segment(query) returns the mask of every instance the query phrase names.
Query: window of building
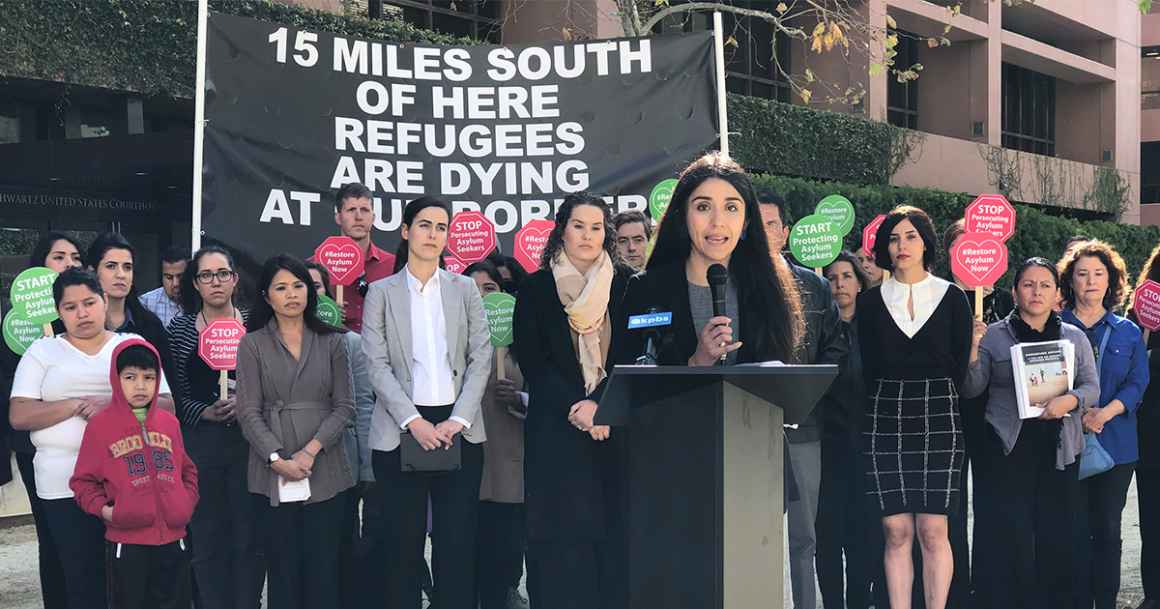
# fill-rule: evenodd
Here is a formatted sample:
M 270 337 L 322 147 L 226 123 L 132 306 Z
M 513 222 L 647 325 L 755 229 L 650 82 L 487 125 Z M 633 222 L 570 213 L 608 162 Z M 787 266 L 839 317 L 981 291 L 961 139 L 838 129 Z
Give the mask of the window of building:
M 1002 145 L 1006 148 L 1050 156 L 1055 156 L 1055 78 L 1011 64 L 1004 63 L 1002 67 Z
M 478 40 L 496 43 L 501 41 L 502 0 L 370 0 L 368 4 L 369 15 L 373 18 L 399 18 L 420 27 L 452 35 L 470 37 Z
M 918 129 L 918 80 L 899 82 L 894 73 L 888 73 L 888 108 L 887 117 L 890 124 L 900 127 L 912 129 Z M 897 31 L 899 41 L 895 49 L 898 53 L 894 58 L 894 68 L 901 70 L 907 70 L 919 61 L 918 40 L 917 36 L 904 31 Z
M 125 117 L 119 114 L 112 108 L 97 106 L 78 106 L 70 110 L 66 123 L 73 123 L 72 129 L 66 126 L 67 137 L 71 139 L 82 139 L 107 137 L 115 133 L 122 134 L 126 132 Z
M 1140 179 L 1141 199 L 1141 204 L 1160 204 L 1160 142 L 1142 142 L 1141 147 Z
M 726 40 L 732 38 L 738 44 L 727 43 L 725 49 L 726 75 L 726 87 L 729 92 L 790 103 L 792 90 L 784 74 L 791 73 L 790 54 L 790 41 L 785 35 L 775 32 L 774 26 L 764 20 L 726 12 L 722 14 Z M 670 33 L 704 31 L 712 29 L 712 13 L 705 11 L 692 11 L 687 13 L 679 13 L 659 24 L 657 33 Z M 769 0 L 725 0 L 729 5 L 760 10 L 769 10 Z M 674 0 L 671 4 L 678 4 L 685 0 Z
M 1142 110 L 1160 109 L 1160 47 L 1156 46 L 1142 47 L 1142 62 L 1141 66 L 1142 86 Z
M 24 123 L 27 105 L 18 101 L 0 101 L 0 144 L 19 143 L 28 136 L 22 137 L 22 130 L 32 126 Z
M 0 110 L 0 144 L 18 143 L 21 141 L 20 134 L 21 122 L 19 116 L 10 115 Z

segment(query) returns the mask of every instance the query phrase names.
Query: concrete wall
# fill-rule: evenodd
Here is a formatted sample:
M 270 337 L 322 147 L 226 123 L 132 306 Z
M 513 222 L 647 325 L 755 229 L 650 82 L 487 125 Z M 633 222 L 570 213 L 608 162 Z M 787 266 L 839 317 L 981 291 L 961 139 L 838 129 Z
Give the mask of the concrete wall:
M 964 139 L 976 139 L 972 133 L 972 121 L 986 119 L 987 81 L 986 42 L 965 42 L 947 47 L 928 48 L 926 44 L 919 44 L 918 56 L 925 69 L 917 82 L 918 90 L 918 129 L 925 132 Z
M 337 14 L 344 14 L 343 0 L 277 0 L 285 4 L 290 4 Z
M 1142 110 L 1141 129 L 1141 142 L 1149 142 L 1160 141 L 1160 109 Z
M 506 0 L 504 8 L 503 44 L 516 44 L 565 40 L 564 32 L 567 28 L 574 37 L 589 39 L 614 38 L 624 36 L 614 0 L 573 0 L 566 2 L 559 0 Z
M 1104 136 L 1104 115 L 1110 113 L 1104 109 L 1103 99 L 1112 92 L 1110 85 L 1075 84 L 1060 80 L 1056 80 L 1056 157 L 1093 164 L 1101 164 L 1102 149 L 1111 149 L 1110 143 Z M 1114 121 L 1111 126 L 1114 131 Z
M 954 192 L 979 193 L 996 191 L 996 180 L 989 170 L 985 156 L 989 150 L 988 146 L 956 138 L 927 134 L 907 162 L 892 179 L 894 185 L 939 189 Z M 1084 198 L 1092 191 L 1097 165 L 1026 153 L 1003 150 L 1004 162 L 1017 166 L 1018 185 L 1012 189 L 1011 198 L 1020 201 L 1078 209 L 1088 209 Z M 1120 172 L 1132 190 L 1128 201 L 1135 202 L 1139 200 L 1140 177 L 1138 172 Z M 1134 224 L 1140 222 L 1140 207 L 1133 203 L 1120 219 L 1124 222 Z
M 1160 204 L 1146 204 L 1141 206 L 1140 221 L 1140 225 L 1160 226 Z
M 866 0 L 859 10 L 872 29 L 883 30 L 888 12 L 901 28 L 925 36 L 940 36 L 949 23 L 952 46 L 932 48 L 920 43 L 919 60 L 925 67 L 919 81 L 919 129 L 928 134 L 923 155 L 899 171 L 895 183 L 969 192 L 992 190 L 978 144 L 1001 145 L 1001 64 L 1006 61 L 1052 75 L 1057 79 L 1056 136 L 1057 161 L 1070 177 L 1061 205 L 1080 206 L 1097 166 L 1114 166 L 1138 194 L 1140 165 L 1139 136 L 1143 131 L 1160 139 L 1160 109 L 1142 118 L 1140 108 L 1140 70 L 1141 18 L 1134 0 L 1041 0 L 1012 8 L 994 0 L 967 0 L 962 16 L 951 17 L 945 8 L 923 0 Z M 809 53 L 800 42 L 791 43 L 790 64 L 799 76 L 808 67 L 826 85 L 813 85 L 811 107 L 859 114 L 875 120 L 886 120 L 888 74 L 869 77 L 870 57 L 880 57 L 881 42 L 871 41 L 848 57 L 833 52 L 820 55 Z M 604 38 L 623 35 L 613 0 L 508 0 L 503 39 L 507 43 L 562 40 L 565 26 L 581 37 Z M 1017 190 L 1030 202 L 1041 196 L 1030 177 L 1049 163 L 1026 154 L 1019 156 L 1027 184 Z M 827 99 L 831 94 L 840 94 L 847 86 L 868 91 L 862 105 L 850 107 Z M 1002 27 L 1005 13 L 1013 20 L 1030 16 L 1038 30 L 1031 38 Z M 1160 45 L 1160 16 L 1144 16 L 1144 23 L 1157 26 L 1143 38 Z M 1063 28 L 1058 47 L 1038 40 L 1054 28 Z M 1122 220 L 1137 221 L 1140 211 L 1134 202 Z M 982 123 L 983 135 L 974 135 L 974 123 Z M 1145 74 L 1160 78 L 1160 67 Z M 1105 151 L 1111 152 L 1111 162 L 1103 161 Z M 812 23 L 793 24 L 809 29 Z M 795 96 L 792 103 L 804 103 Z
M 1144 47 L 1151 46 L 1160 46 L 1160 3 L 1153 5 L 1152 13 L 1142 16 L 1140 45 Z

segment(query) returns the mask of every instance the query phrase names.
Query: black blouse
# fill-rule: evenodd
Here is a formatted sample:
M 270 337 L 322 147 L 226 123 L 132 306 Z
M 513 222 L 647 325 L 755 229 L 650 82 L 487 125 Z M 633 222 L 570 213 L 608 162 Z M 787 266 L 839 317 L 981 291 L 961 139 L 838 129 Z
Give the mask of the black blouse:
M 868 390 L 876 386 L 878 379 L 917 380 L 932 378 L 950 378 L 958 387 L 964 380 L 969 359 L 973 320 L 970 307 L 963 290 L 951 283 L 942 299 L 929 319 L 913 337 L 907 337 L 897 325 L 883 301 L 880 285 L 858 295 L 856 319 L 864 374 Z

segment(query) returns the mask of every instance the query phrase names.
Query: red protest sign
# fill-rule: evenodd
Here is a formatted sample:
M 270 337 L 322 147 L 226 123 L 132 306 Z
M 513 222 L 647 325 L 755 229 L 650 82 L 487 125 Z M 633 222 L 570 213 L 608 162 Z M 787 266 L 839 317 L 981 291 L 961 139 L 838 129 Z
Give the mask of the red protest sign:
M 530 273 L 536 272 L 540 267 L 541 257 L 549 236 L 555 225 L 553 221 L 542 219 L 536 219 L 530 221 L 517 232 L 515 239 L 515 259 Z
M 332 236 L 323 241 L 316 249 L 314 255 L 314 260 L 327 269 L 333 282 L 337 285 L 348 285 L 352 283 L 363 273 L 365 264 L 363 251 L 352 238 L 344 236 Z
M 966 209 L 964 216 L 964 232 L 969 233 L 986 233 L 1005 242 L 1012 236 L 1015 230 L 1016 216 L 1016 210 L 1002 194 L 984 194 L 978 196 Z
M 1150 331 L 1157 331 L 1160 327 L 1160 283 L 1150 279 L 1137 287 L 1133 299 L 1133 309 L 1141 326 Z
M 1008 262 L 1008 253 L 1005 244 L 999 239 L 989 234 L 966 233 L 958 237 L 952 245 L 950 253 L 952 272 L 959 281 L 968 288 L 977 288 L 995 285 L 1007 270 Z
M 444 265 L 444 269 L 449 272 L 455 274 L 460 274 L 465 270 L 468 265 L 453 256 L 443 256 Z
M 457 214 L 451 219 L 447 243 L 447 252 L 467 265 L 483 259 L 496 247 L 496 233 L 494 225 L 479 211 L 465 211 Z
M 873 256 L 877 230 L 886 219 L 885 214 L 879 214 L 865 226 L 862 235 L 862 249 L 868 254 Z
M 235 369 L 237 364 L 237 355 L 240 342 L 246 331 L 242 323 L 232 319 L 223 319 L 211 322 L 203 329 L 199 335 L 198 355 L 211 369 L 221 371 Z

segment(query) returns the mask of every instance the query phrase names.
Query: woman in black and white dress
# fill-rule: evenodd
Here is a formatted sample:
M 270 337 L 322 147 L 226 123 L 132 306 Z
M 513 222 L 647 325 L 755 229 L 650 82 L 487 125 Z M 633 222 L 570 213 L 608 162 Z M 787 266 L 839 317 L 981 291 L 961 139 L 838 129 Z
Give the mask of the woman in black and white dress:
M 874 255 L 877 265 L 893 273 L 882 284 L 859 295 L 857 321 L 864 372 L 870 403 L 862 434 L 868 490 L 881 512 L 886 544 L 884 559 L 891 608 L 910 609 L 914 571 L 912 547 L 916 532 L 922 549 L 925 606 L 929 609 L 945 609 L 954 565 L 948 537 L 948 515 L 958 505 L 964 449 L 958 404 L 959 388 L 965 376 L 971 346 L 972 314 L 962 289 L 929 273 L 939 250 L 932 224 L 925 212 L 912 206 L 895 207 L 878 230 Z

